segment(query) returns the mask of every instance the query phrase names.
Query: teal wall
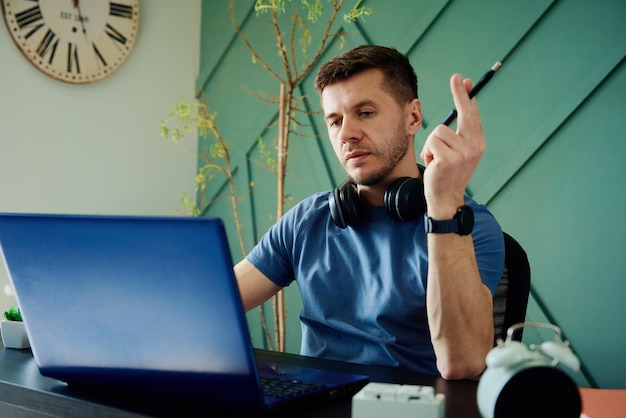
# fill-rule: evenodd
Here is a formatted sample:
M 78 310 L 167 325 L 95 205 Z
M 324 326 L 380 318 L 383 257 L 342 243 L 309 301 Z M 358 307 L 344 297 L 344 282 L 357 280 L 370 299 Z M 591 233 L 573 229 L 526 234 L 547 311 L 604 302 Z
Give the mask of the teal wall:
M 457 0 L 403 1 L 365 0 L 362 5 L 374 8 L 374 15 L 365 21 L 347 25 L 339 18 L 334 29 L 347 31 L 344 50 L 366 43 L 391 45 L 408 54 L 417 71 L 425 123 L 416 140 L 418 151 L 434 125 L 443 119 L 452 106 L 447 80 L 456 71 L 476 81 L 497 59 L 505 65 L 478 97 L 488 147 L 468 191 L 493 211 L 505 231 L 516 237 L 528 252 L 532 270 L 532 289 L 527 320 L 548 321 L 560 326 L 584 364 L 583 372 L 572 374 L 580 385 L 626 388 L 626 329 L 624 325 L 626 286 L 626 220 L 621 211 L 626 205 L 625 189 L 622 183 L 626 173 L 626 136 L 623 123 L 626 112 L 626 1 L 615 0 L 590 3 L 586 0 Z M 250 52 L 232 29 L 227 2 L 204 1 L 202 13 L 201 66 L 197 87 L 217 116 L 217 126 L 229 144 L 235 165 L 247 250 L 276 219 L 276 178 L 259 164 L 257 138 L 262 137 L 270 146 L 275 135 L 276 108 L 252 96 L 249 91 L 278 95 L 278 83 L 251 59 Z M 300 116 L 299 136 L 291 136 L 287 186 L 290 205 L 314 192 L 336 186 L 345 178 L 329 145 L 321 117 L 313 114 Z M 236 18 L 256 49 L 276 67 L 275 41 L 267 25 L 268 15 L 256 16 L 249 1 L 236 0 L 234 9 Z M 287 291 L 287 351 L 298 352 L 300 336 L 298 291 L 294 284 Z M 241 258 L 229 201 L 225 197 L 212 204 L 205 215 L 223 217 L 228 225 L 234 257 Z M 311 75 L 300 85 L 312 112 L 320 110 Z M 257 310 L 247 314 L 254 343 L 264 347 Z M 323 61 L 340 52 L 340 41 L 334 40 L 324 50 Z M 210 199 L 224 192 L 224 183 L 214 182 L 207 191 Z M 525 333 L 526 343 L 546 337 L 532 330 Z M 207 141 L 201 139 L 200 150 L 206 149 Z M 298 3 L 287 3 L 287 12 Z M 354 3 L 347 1 L 346 12 Z M 248 193 L 250 182 L 256 186 Z M 319 35 L 320 25 L 312 33 Z

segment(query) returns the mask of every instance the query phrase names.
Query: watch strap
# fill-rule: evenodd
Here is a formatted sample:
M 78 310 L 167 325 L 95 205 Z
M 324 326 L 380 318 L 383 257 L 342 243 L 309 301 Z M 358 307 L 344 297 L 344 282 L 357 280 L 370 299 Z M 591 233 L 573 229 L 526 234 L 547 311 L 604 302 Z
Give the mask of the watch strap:
M 457 219 L 455 218 L 448 220 L 435 220 L 430 217 L 426 217 L 426 232 L 429 233 L 445 234 L 448 233 L 458 233 L 459 229 Z
M 473 229 L 474 221 L 473 211 L 469 206 L 465 205 L 458 209 L 453 219 L 447 220 L 436 220 L 427 216 L 425 220 L 425 227 L 426 233 L 444 234 L 451 233 L 456 233 L 460 235 L 470 235 Z

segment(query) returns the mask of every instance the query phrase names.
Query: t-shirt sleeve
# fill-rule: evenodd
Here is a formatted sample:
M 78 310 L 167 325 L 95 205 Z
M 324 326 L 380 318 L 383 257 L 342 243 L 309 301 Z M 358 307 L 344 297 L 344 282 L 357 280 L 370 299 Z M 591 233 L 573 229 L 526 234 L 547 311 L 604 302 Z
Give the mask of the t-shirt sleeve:
M 499 224 L 493 215 L 489 212 L 485 206 L 479 205 L 473 206 L 475 218 L 475 226 L 472 234 L 479 271 L 482 281 L 491 291 L 493 296 L 497 290 L 499 282 L 503 273 L 504 263 L 504 240 L 502 230 Z

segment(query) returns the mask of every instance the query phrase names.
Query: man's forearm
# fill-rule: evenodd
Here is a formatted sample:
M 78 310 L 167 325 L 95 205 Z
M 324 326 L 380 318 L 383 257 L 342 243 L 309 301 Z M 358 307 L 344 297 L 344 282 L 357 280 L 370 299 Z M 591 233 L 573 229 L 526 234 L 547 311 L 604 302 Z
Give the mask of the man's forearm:
M 475 377 L 483 371 L 485 364 L 485 356 L 493 345 L 493 304 L 491 292 L 482 282 L 479 274 L 471 236 L 461 236 L 454 234 L 429 234 L 428 241 L 429 265 L 427 295 L 427 311 L 432 341 L 437 359 L 437 365 L 442 376 L 447 379 L 459 379 Z

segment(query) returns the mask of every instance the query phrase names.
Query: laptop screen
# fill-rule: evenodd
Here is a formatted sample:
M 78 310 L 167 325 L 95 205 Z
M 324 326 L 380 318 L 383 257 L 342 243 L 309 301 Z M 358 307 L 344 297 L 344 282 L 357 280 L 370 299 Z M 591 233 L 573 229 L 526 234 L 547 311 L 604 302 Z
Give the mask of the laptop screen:
M 98 384 L 105 380 L 123 385 L 125 381 L 142 380 L 142 371 L 152 380 L 177 375 L 180 383 L 202 377 L 204 388 L 213 380 L 222 390 L 222 399 L 231 384 L 240 399 L 245 396 L 245 386 L 258 398 L 258 378 L 247 326 L 234 276 L 232 260 L 222 221 L 214 218 L 128 217 L 1 214 L 0 219 L 0 248 L 24 318 L 34 356 L 42 374 L 64 380 Z

